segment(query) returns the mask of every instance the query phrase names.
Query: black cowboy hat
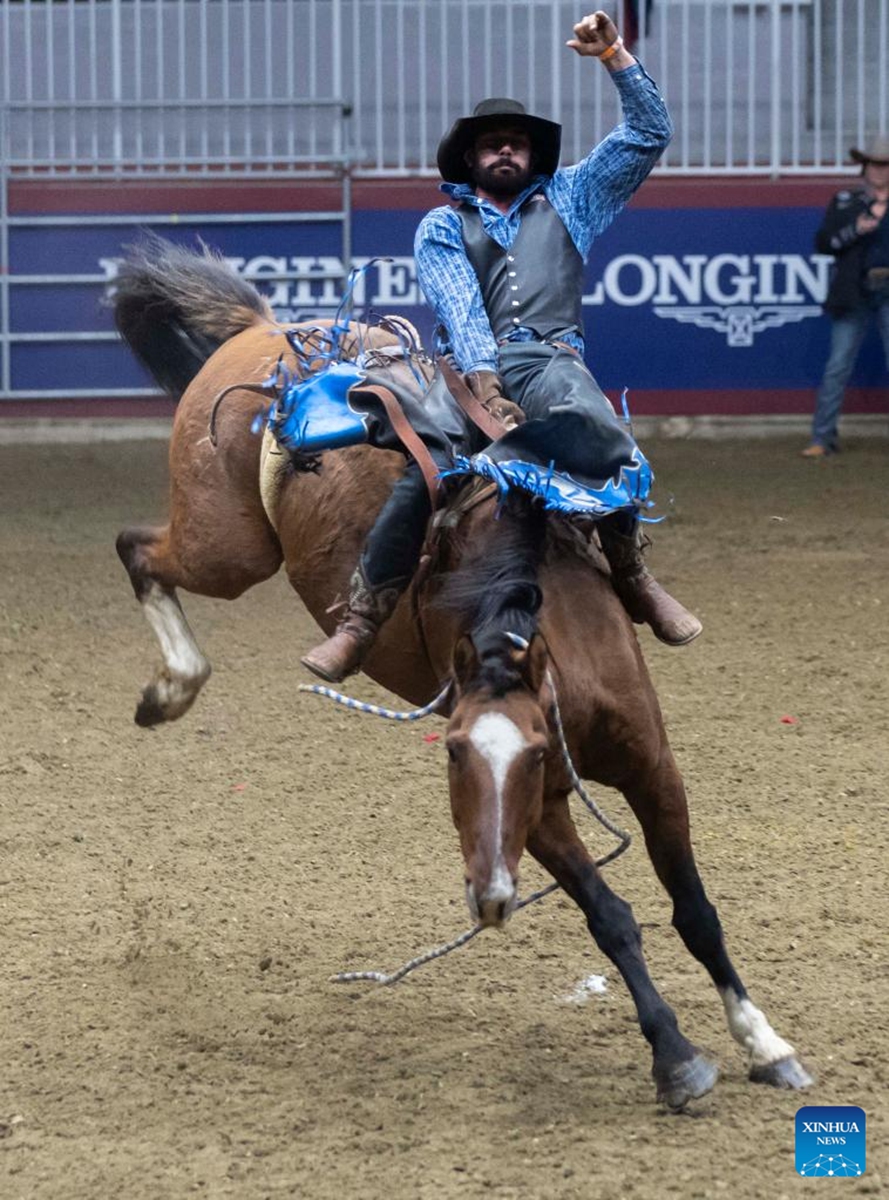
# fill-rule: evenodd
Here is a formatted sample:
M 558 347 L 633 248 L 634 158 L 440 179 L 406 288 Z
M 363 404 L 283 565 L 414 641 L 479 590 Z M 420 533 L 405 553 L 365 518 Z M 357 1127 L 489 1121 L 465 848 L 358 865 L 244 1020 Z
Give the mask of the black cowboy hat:
M 866 165 L 870 162 L 882 165 L 889 165 L 889 137 L 881 135 L 871 139 L 867 146 L 862 150 L 854 147 L 850 149 L 850 155 L 854 162 Z
M 527 132 L 535 159 L 534 168 L 535 174 L 552 175 L 556 171 L 560 156 L 561 126 L 551 121 L 528 114 L 520 102 L 506 98 L 488 98 L 477 104 L 471 116 L 458 119 L 441 141 L 437 153 L 437 164 L 444 181 L 456 183 L 471 182 L 470 170 L 464 159 L 466 151 L 472 148 L 476 137 L 487 129 L 514 125 Z

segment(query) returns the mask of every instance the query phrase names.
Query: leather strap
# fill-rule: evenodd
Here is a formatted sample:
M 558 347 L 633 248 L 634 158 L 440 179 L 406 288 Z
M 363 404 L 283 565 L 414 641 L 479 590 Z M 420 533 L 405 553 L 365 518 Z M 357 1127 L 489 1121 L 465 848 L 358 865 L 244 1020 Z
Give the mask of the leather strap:
M 217 425 L 218 411 L 222 402 L 229 393 L 238 390 L 247 391 L 273 400 L 277 395 L 275 384 L 261 383 L 256 384 L 250 383 L 235 383 L 224 388 L 215 397 L 211 410 L 209 421 L 209 436 L 211 444 L 216 447 L 218 443 L 217 432 Z
M 405 415 L 394 393 L 381 385 L 371 384 L 360 384 L 355 389 L 357 393 L 369 392 L 376 396 L 382 404 L 393 428 L 399 439 L 417 463 L 424 477 L 433 511 L 437 508 L 440 485 L 438 478 L 439 469 L 426 446 L 410 424 Z
M 474 424 L 492 441 L 497 441 L 507 430 L 492 416 L 476 398 L 459 374 L 443 356 L 438 356 L 436 362 L 450 394 Z

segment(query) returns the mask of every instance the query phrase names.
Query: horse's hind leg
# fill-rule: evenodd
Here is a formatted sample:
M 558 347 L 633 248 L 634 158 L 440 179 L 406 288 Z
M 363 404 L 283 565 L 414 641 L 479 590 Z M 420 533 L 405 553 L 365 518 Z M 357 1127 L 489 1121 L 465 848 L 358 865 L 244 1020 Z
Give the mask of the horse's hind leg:
M 799 1089 L 811 1085 L 813 1079 L 798 1060 L 795 1049 L 775 1032 L 763 1012 L 751 1001 L 727 953 L 718 913 L 707 897 L 697 869 L 691 844 L 686 796 L 682 779 L 668 750 L 654 770 L 643 781 L 622 789 L 642 825 L 648 852 L 658 876 L 673 901 L 673 924 L 688 949 L 707 969 L 723 1000 L 730 1033 L 748 1052 L 750 1079 L 777 1087 Z
M 194 640 L 176 596 L 177 588 L 213 598 L 234 599 L 252 586 L 272 576 L 281 567 L 282 549 L 263 508 L 258 485 L 260 448 L 257 439 L 244 435 L 253 415 L 234 402 L 222 412 L 215 445 L 208 436 L 205 392 L 187 393 L 178 407 L 170 450 L 170 524 L 162 528 L 128 528 L 117 537 L 117 549 L 139 601 L 160 643 L 164 664 L 144 690 L 135 717 L 140 726 L 175 720 L 189 709 L 209 675 L 211 667 Z
M 130 578 L 136 596 L 158 640 L 164 663 L 150 682 L 145 685 L 134 719 L 139 726 L 148 727 L 180 717 L 190 708 L 211 672 L 210 664 L 199 648 L 184 615 L 174 587 L 161 583 L 157 574 L 162 574 L 169 537 L 167 529 L 131 528 L 123 531 L 117 539 L 116 548 Z
M 562 797 L 547 802 L 542 820 L 527 842 L 529 851 L 553 876 L 584 912 L 591 932 L 597 944 L 619 970 L 635 1002 L 641 1029 L 653 1049 L 653 1073 L 659 1099 L 673 1109 L 680 1109 L 690 1101 L 709 1092 L 717 1079 L 717 1068 L 680 1032 L 675 1014 L 658 992 L 650 977 L 642 952 L 640 932 L 629 905 L 612 891 L 601 877 L 579 837 L 570 816 L 566 798 Z

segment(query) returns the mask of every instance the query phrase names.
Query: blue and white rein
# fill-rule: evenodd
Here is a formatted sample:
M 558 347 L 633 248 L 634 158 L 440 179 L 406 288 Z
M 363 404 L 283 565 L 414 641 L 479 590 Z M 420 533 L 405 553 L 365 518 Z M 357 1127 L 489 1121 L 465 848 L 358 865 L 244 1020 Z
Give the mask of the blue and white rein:
M 608 818 L 586 791 L 576 771 L 567 746 L 553 678 L 548 668 L 547 679 L 553 698 L 552 711 L 553 721 L 566 767 L 573 787 L 592 815 L 611 833 L 620 840 L 618 846 L 594 862 L 597 868 L 612 862 L 628 848 L 632 840 L 630 834 L 622 830 Z M 396 983 L 418 967 L 436 959 L 467 943 L 483 930 L 483 926 L 478 924 L 455 939 L 414 958 L 390 974 L 378 971 L 344 972 L 331 976 L 330 982 L 348 983 L 355 982 L 372 982 L 388 985 Z M 445 700 L 451 688 L 450 680 L 432 701 L 422 708 L 406 711 L 398 711 L 360 701 L 322 685 L 300 685 L 298 690 L 325 697 L 349 709 L 403 722 L 418 720 L 435 712 Z M 553 882 L 517 903 L 515 911 L 536 902 L 560 887 L 559 883 Z M 512 633 L 506 635 L 513 644 L 523 649 L 527 649 L 528 641 Z

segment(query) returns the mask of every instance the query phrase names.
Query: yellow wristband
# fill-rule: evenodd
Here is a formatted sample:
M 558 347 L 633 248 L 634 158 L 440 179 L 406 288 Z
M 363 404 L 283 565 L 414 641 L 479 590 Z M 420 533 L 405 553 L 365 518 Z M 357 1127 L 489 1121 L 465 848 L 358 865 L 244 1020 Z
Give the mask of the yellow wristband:
M 602 54 L 598 56 L 601 62 L 605 62 L 612 57 L 623 47 L 623 41 L 619 36 Z

